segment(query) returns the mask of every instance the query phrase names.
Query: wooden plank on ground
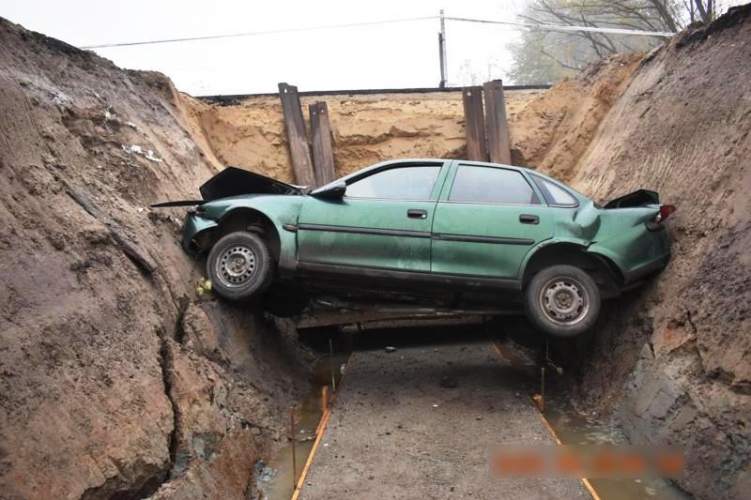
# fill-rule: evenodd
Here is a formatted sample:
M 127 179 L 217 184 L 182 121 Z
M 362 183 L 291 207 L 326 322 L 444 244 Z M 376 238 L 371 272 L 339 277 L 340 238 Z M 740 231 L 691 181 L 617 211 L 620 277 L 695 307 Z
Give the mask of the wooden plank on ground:
M 488 161 L 484 119 L 483 114 L 482 87 L 476 86 L 471 87 L 466 87 L 462 89 L 467 143 L 467 159 L 474 161 Z
M 511 163 L 509 132 L 506 113 L 503 84 L 501 80 L 493 80 L 484 84 L 486 125 L 490 162 L 510 165 Z
M 330 127 L 328 116 L 328 110 L 326 102 L 318 102 L 309 105 L 309 109 L 312 139 L 313 160 L 315 171 L 315 176 L 319 185 L 324 185 L 335 180 L 335 168 Z
M 305 127 L 297 87 L 280 82 L 278 85 L 289 149 L 295 175 L 295 181 L 298 185 L 311 186 L 317 185 L 312 165 Z

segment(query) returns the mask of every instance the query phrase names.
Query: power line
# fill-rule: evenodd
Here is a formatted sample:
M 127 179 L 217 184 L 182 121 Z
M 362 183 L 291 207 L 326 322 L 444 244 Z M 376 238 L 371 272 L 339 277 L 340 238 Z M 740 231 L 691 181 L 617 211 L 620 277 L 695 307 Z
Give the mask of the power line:
M 103 44 L 86 46 L 80 47 L 83 49 L 95 49 L 144 45 L 210 40 L 232 38 L 266 35 L 298 32 L 322 30 L 346 28 L 401 23 L 438 19 L 439 16 L 425 16 L 419 17 L 377 21 L 307 27 L 262 31 L 249 32 L 220 35 L 213 35 L 197 37 L 191 37 L 145 41 Z
M 418 17 L 377 21 L 295 28 L 249 32 L 230 34 L 143 41 L 90 45 L 80 47 L 84 49 L 97 49 L 134 46 L 199 41 L 289 33 L 381 25 L 412 22 L 439 19 L 441 16 L 424 16 Z M 537 24 L 455 17 L 445 16 L 445 20 L 460 22 L 510 26 L 529 30 L 571 32 L 589 32 L 638 36 L 672 37 L 675 33 L 669 32 L 646 31 L 629 29 L 545 24 Z
M 676 33 L 670 32 L 662 32 L 615 28 L 602 28 L 596 27 L 563 25 L 519 23 L 517 22 L 488 20 L 468 18 L 450 17 L 446 16 L 446 20 L 463 22 L 510 26 L 519 27 L 531 30 L 553 31 L 574 32 L 588 32 L 642 36 L 672 37 Z

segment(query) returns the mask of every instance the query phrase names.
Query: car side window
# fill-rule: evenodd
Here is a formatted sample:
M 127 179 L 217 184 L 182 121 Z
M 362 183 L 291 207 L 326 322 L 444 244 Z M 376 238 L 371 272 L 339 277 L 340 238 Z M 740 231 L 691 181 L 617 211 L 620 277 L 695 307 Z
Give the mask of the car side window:
M 486 203 L 532 205 L 540 204 L 540 200 L 530 185 L 520 172 L 511 170 L 489 167 L 465 165 L 459 165 L 449 196 L 449 201 L 475 203 Z
M 563 207 L 573 207 L 578 206 L 578 201 L 572 195 L 562 188 L 544 178 L 533 175 L 533 178 L 542 192 L 549 205 Z
M 355 181 L 348 185 L 345 196 L 349 198 L 389 199 L 402 200 L 428 200 L 432 191 L 441 167 L 437 164 L 427 166 L 418 166 L 400 167 L 377 172 L 364 178 Z

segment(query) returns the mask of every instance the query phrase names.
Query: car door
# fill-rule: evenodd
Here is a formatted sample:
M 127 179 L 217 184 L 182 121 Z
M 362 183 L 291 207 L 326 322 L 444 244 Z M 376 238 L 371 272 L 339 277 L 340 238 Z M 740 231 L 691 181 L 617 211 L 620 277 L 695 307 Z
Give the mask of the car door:
M 431 230 L 437 199 L 445 173 L 441 174 L 445 162 L 428 162 L 386 165 L 346 179 L 347 188 L 343 198 L 331 200 L 309 197 L 304 202 L 298 224 L 298 265 L 301 269 L 339 271 L 362 268 L 390 271 L 430 272 Z
M 433 226 L 432 247 L 432 272 L 437 273 L 509 279 L 516 279 L 524 256 L 537 243 L 553 236 L 553 215 L 535 186 L 519 170 L 498 165 L 463 162 L 456 162 L 442 191 L 437 207 Z

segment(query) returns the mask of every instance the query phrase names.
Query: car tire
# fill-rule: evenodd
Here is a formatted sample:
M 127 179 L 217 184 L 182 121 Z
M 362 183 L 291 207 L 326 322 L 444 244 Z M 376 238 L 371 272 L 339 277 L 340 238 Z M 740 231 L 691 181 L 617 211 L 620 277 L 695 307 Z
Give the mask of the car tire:
M 270 284 L 273 279 L 273 262 L 266 244 L 258 235 L 244 231 L 237 231 L 228 234 L 217 241 L 210 251 L 207 261 L 207 272 L 212 283 L 212 288 L 219 296 L 232 300 L 243 300 L 259 296 Z
M 589 274 L 577 267 L 565 265 L 557 265 L 541 270 L 531 279 L 525 290 L 525 307 L 528 318 L 533 325 L 544 332 L 559 337 L 573 337 L 585 332 L 594 325 L 600 313 L 601 301 L 599 288 Z

